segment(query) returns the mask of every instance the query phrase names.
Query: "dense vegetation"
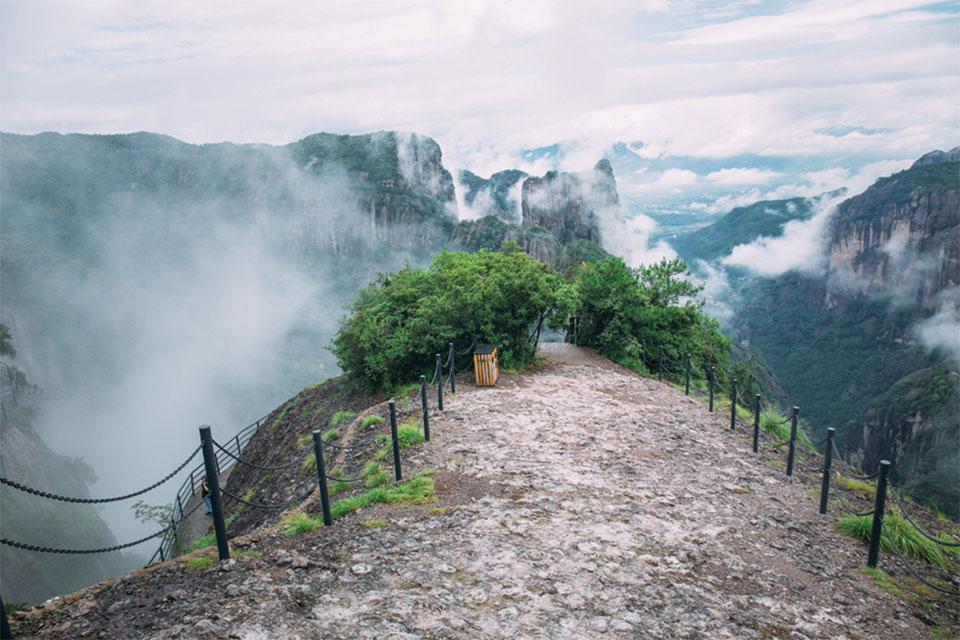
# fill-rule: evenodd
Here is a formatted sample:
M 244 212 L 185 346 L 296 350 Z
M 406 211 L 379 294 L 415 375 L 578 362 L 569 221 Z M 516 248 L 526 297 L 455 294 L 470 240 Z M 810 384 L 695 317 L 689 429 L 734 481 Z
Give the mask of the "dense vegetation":
M 577 312 L 579 318 L 578 343 L 596 348 L 602 354 L 630 368 L 645 370 L 644 358 L 649 364 L 654 357 L 662 357 L 664 361 L 680 364 L 688 353 L 697 371 L 703 371 L 712 364 L 725 369 L 729 353 L 729 342 L 720 332 L 716 321 L 706 316 L 695 299 L 701 289 L 681 277 L 688 272 L 683 260 L 664 260 L 657 264 L 632 269 L 619 258 L 611 257 L 599 262 L 583 264 L 577 271 L 576 284 L 578 297 Z M 645 344 L 649 353 L 642 352 Z
M 707 317 L 695 299 L 700 289 L 684 279 L 687 265 L 677 259 L 633 270 L 615 256 L 596 260 L 601 255 L 587 247 L 577 252 L 584 260 L 571 267 L 571 277 L 566 278 L 522 252 L 517 244 L 507 242 L 499 252 L 442 253 L 428 269 L 405 269 L 393 275 L 384 275 L 360 293 L 350 316 L 344 319 L 333 348 L 344 371 L 367 388 L 387 388 L 410 381 L 415 375 L 431 371 L 435 353 L 445 353 L 449 341 L 461 346 L 477 342 L 498 344 L 502 363 L 509 367 L 525 364 L 533 357 L 536 331 L 543 323 L 564 327 L 575 308 L 580 318 L 578 341 L 635 370 L 644 370 L 642 344 L 678 363 L 689 353 L 698 372 L 713 364 L 726 366 L 730 346 L 715 321 Z
M 559 324 L 565 322 L 574 305 L 573 288 L 550 268 L 527 255 L 514 243 L 505 243 L 500 252 L 483 250 L 473 253 L 442 252 L 426 269 L 406 268 L 392 275 L 380 275 L 376 281 L 360 291 L 350 316 L 344 319 L 334 341 L 334 352 L 342 369 L 356 381 L 368 388 L 388 388 L 411 381 L 415 376 L 432 370 L 435 353 L 446 353 L 449 342 L 462 349 L 475 342 L 498 344 L 501 362 L 508 367 L 527 363 L 534 354 L 533 332 L 540 323 Z
M 811 201 L 805 198 L 798 197 L 783 200 L 763 201 L 746 206 L 735 208 L 714 223 L 699 230 L 684 234 L 670 240 L 671 244 L 681 257 L 690 262 L 700 259 L 708 261 L 728 255 L 737 245 L 751 242 L 759 237 L 778 237 L 782 234 L 784 225 L 792 220 L 805 219 L 812 213 Z

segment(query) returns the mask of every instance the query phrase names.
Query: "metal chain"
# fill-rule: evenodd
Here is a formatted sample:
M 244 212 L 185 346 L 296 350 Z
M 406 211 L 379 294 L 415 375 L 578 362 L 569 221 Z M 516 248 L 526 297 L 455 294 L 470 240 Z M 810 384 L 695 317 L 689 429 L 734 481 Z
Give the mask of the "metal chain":
M 0 478 L 0 483 L 4 484 L 18 490 L 48 499 L 71 503 L 88 504 L 100 504 L 126 500 L 146 493 L 165 483 L 187 466 L 200 450 L 199 445 L 184 462 L 162 479 L 139 491 L 119 496 L 108 498 L 83 498 L 63 496 L 38 490 L 5 478 Z
M 935 537 L 927 532 L 911 518 L 904 505 L 891 483 L 890 486 L 890 492 L 901 511 L 901 512 L 912 526 L 925 537 L 934 542 L 940 545 L 950 547 L 960 547 L 960 542 L 947 542 Z
M 879 470 L 873 474 L 867 475 L 862 475 L 855 473 L 851 467 L 845 462 L 844 457 L 835 440 L 833 443 L 833 447 L 836 458 L 844 469 L 846 473 L 855 479 L 865 481 L 874 479 L 879 476 Z
M 226 490 L 221 488 L 221 492 L 228 497 L 253 508 L 268 510 L 280 510 L 286 508 L 295 501 L 296 497 L 295 495 L 284 502 L 278 503 L 261 503 L 249 501 L 241 497 L 231 493 Z
M 357 445 L 350 446 L 340 445 L 335 444 L 329 441 L 325 441 L 321 439 L 321 443 L 325 446 L 330 447 L 334 449 L 347 451 L 354 450 L 362 448 L 361 446 Z
M 839 492 L 835 491 L 832 493 L 832 497 L 839 504 L 842 510 L 846 511 L 848 515 L 859 517 L 871 516 L 875 510 L 871 510 L 867 512 L 856 512 L 845 499 L 841 496 Z
M 286 469 L 301 464 L 298 459 L 286 464 L 277 466 L 264 466 L 255 464 L 243 459 L 229 451 L 217 442 L 218 441 L 213 440 L 213 444 L 221 451 L 234 460 L 239 463 L 252 468 L 265 471 L 276 471 Z
M 960 590 L 948 590 L 931 583 L 922 577 L 912 569 L 908 560 L 898 548 L 889 532 L 888 532 L 885 527 L 881 529 L 888 544 L 899 558 L 904 567 L 911 576 L 928 587 L 945 594 L 956 597 L 960 597 Z M 957 577 L 956 574 L 948 572 L 951 577 Z
M 58 554 L 96 554 L 116 551 L 132 547 L 165 534 L 173 528 L 173 525 L 168 525 L 167 527 L 155 533 L 135 541 L 124 544 L 101 548 L 93 549 L 70 549 L 46 547 L 17 542 L 0 537 L 0 544 L 31 551 Z

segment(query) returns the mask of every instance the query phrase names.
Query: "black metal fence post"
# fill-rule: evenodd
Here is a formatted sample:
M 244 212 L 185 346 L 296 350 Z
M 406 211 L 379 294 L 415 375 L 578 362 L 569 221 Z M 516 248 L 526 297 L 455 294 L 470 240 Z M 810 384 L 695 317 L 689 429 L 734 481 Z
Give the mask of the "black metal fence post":
M 420 375 L 421 388 L 422 420 L 425 440 L 430 441 L 429 422 L 429 416 L 426 379 L 424 375 Z
M 689 396 L 690 394 L 691 367 L 692 366 L 690 354 L 686 354 L 686 361 L 685 384 L 685 395 Z
M 192 498 L 195 494 L 195 484 L 194 471 L 191 471 L 190 476 L 190 484 L 191 496 Z
M 738 389 L 737 391 L 738 382 L 735 378 L 732 382 L 731 393 L 731 419 L 730 426 L 731 430 L 734 430 L 736 426 L 737 408 L 737 399 Z
M 317 473 L 321 500 L 322 514 L 324 526 L 331 526 L 333 521 L 331 513 L 324 454 L 324 446 L 321 431 L 317 430 L 312 431 Z
M 798 430 L 798 421 L 799 407 L 795 406 L 792 408 L 791 423 L 791 428 L 790 437 L 788 445 L 788 458 L 787 462 L 786 475 L 792 476 L 794 467 L 797 434 Z
M 241 446 L 239 437 L 239 433 L 235 436 L 235 440 L 237 451 L 237 452 L 238 457 L 241 453 Z
M 200 427 L 200 433 L 205 470 L 213 515 L 215 533 L 219 556 L 219 560 L 225 560 L 230 558 L 225 522 L 223 516 L 221 496 L 219 484 L 217 459 L 214 450 L 211 426 L 205 425 Z
M 754 409 L 754 423 L 752 449 L 754 453 L 758 453 L 759 441 L 760 420 L 761 408 L 761 394 L 755 394 Z
M 398 483 L 402 479 L 400 449 L 397 422 L 396 409 L 396 405 L 395 401 L 391 399 L 388 403 L 391 434 L 392 440 L 392 444 L 395 472 L 395 479 Z
M 715 388 L 714 390 L 716 368 L 715 366 L 711 366 L 709 374 L 709 411 L 712 412 L 714 411 L 714 398 Z
M 13 638 L 12 632 L 8 622 L 5 607 L 0 596 L 0 640 L 12 640 Z
M 436 368 L 437 386 L 438 406 L 438 410 L 443 410 L 443 381 L 441 355 L 438 352 L 436 355 Z
M 879 474 L 876 492 L 870 543 L 869 548 L 867 565 L 871 568 L 876 568 L 878 560 L 884 513 L 888 474 L 891 463 L 886 460 L 880 460 Z
M 824 461 L 823 472 L 820 496 L 819 513 L 827 515 L 830 486 L 830 478 L 832 461 L 833 445 L 833 441 L 835 434 L 835 428 L 827 428 L 826 448 L 824 452 Z
M 452 394 L 456 394 L 456 377 L 455 356 L 454 343 L 449 343 L 450 377 L 450 389 Z

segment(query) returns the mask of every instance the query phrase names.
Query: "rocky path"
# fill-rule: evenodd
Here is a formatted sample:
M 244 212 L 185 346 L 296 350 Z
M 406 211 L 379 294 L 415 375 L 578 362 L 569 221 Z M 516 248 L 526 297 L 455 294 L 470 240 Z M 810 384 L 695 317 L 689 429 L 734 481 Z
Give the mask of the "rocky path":
M 878 589 L 861 571 L 864 547 L 835 533 L 832 518 L 818 516 L 810 489 L 751 456 L 747 434 L 731 432 L 724 414 L 709 414 L 702 403 L 587 354 L 558 344 L 548 349 L 548 363 L 534 373 L 502 378 L 496 389 L 463 388 L 432 421 L 433 440 L 405 455 L 406 470 L 436 468 L 438 504 L 419 507 L 380 505 L 359 511 L 330 527 L 288 539 L 268 529 L 235 545 L 262 550 L 263 555 L 192 573 L 176 563 L 90 591 L 21 625 L 43 637 L 109 635 L 119 629 L 136 637 L 348 638 L 929 638 L 929 631 L 900 600 Z

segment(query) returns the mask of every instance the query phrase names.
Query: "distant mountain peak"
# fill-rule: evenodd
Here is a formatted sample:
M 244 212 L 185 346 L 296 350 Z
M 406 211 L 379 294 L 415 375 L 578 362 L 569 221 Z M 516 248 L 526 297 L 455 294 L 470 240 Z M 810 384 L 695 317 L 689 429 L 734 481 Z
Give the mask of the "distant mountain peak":
M 960 162 L 960 146 L 957 146 L 945 152 L 941 150 L 935 150 L 921 156 L 911 167 L 912 168 L 920 166 L 936 164 L 947 162 Z

